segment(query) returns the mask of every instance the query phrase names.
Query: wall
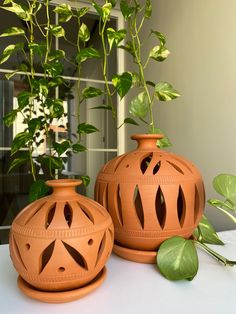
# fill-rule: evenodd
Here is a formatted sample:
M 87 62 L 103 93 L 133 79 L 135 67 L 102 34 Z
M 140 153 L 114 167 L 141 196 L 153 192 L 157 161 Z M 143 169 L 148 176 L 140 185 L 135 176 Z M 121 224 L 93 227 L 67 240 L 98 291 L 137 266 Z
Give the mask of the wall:
M 235 121 L 236 113 L 236 23 L 235 15 L 236 9 L 236 0 L 155 0 L 153 4 L 153 17 L 143 33 L 143 40 L 147 37 L 147 33 L 150 28 L 163 32 L 167 38 L 167 46 L 171 53 L 168 59 L 164 63 L 158 64 L 153 63 L 147 70 L 147 78 L 156 81 L 160 80 L 169 82 L 183 95 L 180 99 L 167 103 L 160 103 L 155 114 L 160 127 L 164 129 L 174 144 L 171 150 L 184 156 L 194 162 L 201 171 L 205 182 L 207 199 L 211 198 L 216 196 L 211 185 L 213 177 L 220 173 L 236 173 L 236 125 Z M 218 230 L 236 228 L 231 222 L 215 210 L 206 205 L 206 214 Z M 154 45 L 154 40 L 151 44 L 143 44 L 143 54 L 147 54 L 149 49 Z M 127 135 L 138 131 L 133 128 L 127 128 Z M 132 141 L 127 140 L 127 151 L 133 147 Z

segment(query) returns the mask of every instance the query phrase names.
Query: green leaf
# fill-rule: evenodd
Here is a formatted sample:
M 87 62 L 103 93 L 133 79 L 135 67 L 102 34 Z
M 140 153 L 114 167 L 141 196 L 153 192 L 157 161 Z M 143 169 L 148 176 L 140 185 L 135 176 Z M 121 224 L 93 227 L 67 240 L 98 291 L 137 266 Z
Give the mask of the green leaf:
M 102 6 L 98 5 L 97 3 L 93 1 L 92 4 L 95 9 L 101 18 L 103 22 L 104 22 L 110 18 L 110 13 L 112 8 L 112 4 L 111 3 L 107 3 Z
M 99 131 L 96 127 L 90 124 L 84 123 L 82 123 L 78 125 L 77 129 L 77 133 L 80 134 L 88 134 L 93 133 Z
M 59 60 L 55 60 L 50 63 L 46 63 L 43 65 L 44 69 L 49 75 L 49 76 L 53 77 L 57 77 L 59 75 L 63 72 L 63 65 L 61 61 Z
M 59 21 L 62 22 L 67 22 L 72 18 L 73 14 L 71 8 L 71 6 L 67 4 L 63 4 L 65 3 L 61 4 L 54 9 L 54 12 L 58 13 L 59 17 Z
M 5 5 L 13 2 L 13 0 L 5 0 L 3 3 L 3 5 Z
M 120 75 L 117 75 L 113 76 L 112 81 L 113 84 L 121 99 L 127 94 L 130 89 L 132 85 L 132 76 L 129 72 L 125 72 Z
M 15 154 L 19 149 L 25 147 L 26 145 L 26 144 L 30 138 L 30 137 L 29 133 L 25 132 L 21 132 L 17 134 L 16 134 L 15 138 L 13 140 L 11 147 L 11 155 Z
M 149 133 L 154 134 L 152 133 L 157 134 L 162 134 L 165 136 L 162 139 L 158 140 L 157 141 L 157 146 L 162 149 L 164 148 L 171 147 L 172 145 L 171 141 L 169 139 L 160 128 L 154 128 L 154 133 L 152 128 L 150 128 L 149 131 Z
M 111 50 L 113 46 L 118 46 L 118 45 L 126 36 L 127 31 L 124 29 L 123 29 L 116 31 L 112 28 L 107 28 L 106 33 L 107 31 L 107 37 L 110 49 Z
M 80 178 L 82 181 L 85 187 L 87 187 L 89 185 L 90 181 L 90 177 L 88 176 L 80 176 Z
M 29 12 L 23 5 L 15 3 L 16 2 L 8 2 L 6 3 L 11 3 L 12 6 L 7 7 L 3 7 L 1 6 L 0 8 L 10 12 L 14 13 L 21 19 L 25 21 L 29 21 L 30 19 L 30 14 Z
M 59 143 L 56 143 L 58 142 L 53 143 L 53 147 L 59 156 L 60 156 L 66 152 L 70 147 L 70 142 L 68 140 L 64 140 L 66 141 L 63 141 Z
M 159 41 L 161 46 L 164 46 L 166 42 L 165 36 L 160 32 L 158 31 L 151 30 L 151 35 L 155 35 Z
M 146 0 L 145 3 L 145 17 L 149 19 L 151 17 L 152 13 L 152 7 L 151 2 L 150 0 Z
M 76 57 L 76 59 L 78 63 L 83 62 L 88 58 L 99 58 L 101 57 L 99 51 L 94 48 L 90 47 L 82 49 L 78 53 Z
M 33 53 L 36 54 L 41 57 L 45 54 L 47 49 L 46 44 L 47 43 L 44 42 L 40 43 L 29 43 L 28 46 L 29 49 L 32 50 Z
M 72 145 L 73 152 L 78 153 L 79 152 L 83 152 L 87 150 L 88 149 L 84 146 L 78 143 Z
M 65 51 L 61 50 L 53 50 L 55 51 L 51 51 L 48 56 L 48 61 L 51 62 L 51 61 L 63 59 L 65 56 Z
M 132 77 L 132 87 L 136 86 L 137 87 L 141 86 L 140 85 L 140 77 L 138 73 L 136 72 L 132 72 L 130 73 Z M 154 85 L 155 87 L 155 84 Z
M 29 154 L 29 152 L 19 152 L 19 154 L 17 158 L 14 158 L 10 164 L 10 166 L 8 170 L 8 174 L 9 173 L 15 168 L 18 167 L 23 164 L 28 162 L 30 157 Z
M 87 87 L 83 89 L 82 94 L 85 99 L 96 97 L 102 95 L 104 92 L 100 89 L 93 87 Z
M 159 62 L 161 62 L 165 60 L 168 56 L 170 54 L 169 50 L 168 50 L 163 46 L 156 46 L 152 48 L 149 54 L 150 58 L 151 58 Z
M 17 110 L 13 110 L 11 111 L 5 115 L 3 119 L 6 126 L 8 127 L 12 125 L 16 119 L 17 117 L 18 112 Z
M 158 100 L 163 101 L 169 101 L 173 99 L 177 98 L 181 95 L 172 87 L 172 85 L 166 82 L 160 82 L 156 84 L 155 89 L 155 95 Z
M 98 106 L 90 108 L 89 107 L 90 110 L 95 109 L 101 109 L 108 110 L 112 110 L 112 106 L 108 105 L 100 105 L 102 106 Z
M 0 56 L 0 64 L 2 64 L 8 60 L 13 53 L 22 47 L 22 45 L 20 44 L 12 44 L 10 45 L 9 45 L 5 48 Z
M 43 125 L 43 122 L 42 117 L 36 117 L 38 118 L 33 118 L 28 122 L 28 126 L 29 132 L 31 135 L 32 137 L 38 129 L 39 131 Z
M 196 249 L 192 241 L 193 240 L 187 240 L 181 237 L 172 237 L 162 243 L 158 251 L 157 256 L 157 264 L 161 273 L 169 280 L 184 280 L 182 279 L 192 280 L 197 273 L 198 269 L 198 258 L 197 254 Z
M 142 92 L 137 95 L 139 96 L 134 97 L 131 101 L 129 109 L 129 114 L 130 112 L 133 116 L 141 118 L 145 118 L 149 110 L 149 106 L 148 97 L 146 93 L 147 92 Z
M 19 69 L 18 69 L 16 70 L 15 70 L 9 73 L 5 74 L 5 77 L 8 79 L 6 80 L 10 80 L 13 76 L 19 72 Z
M 90 37 L 90 32 L 86 24 L 82 23 L 79 30 L 79 37 L 81 41 L 85 42 L 89 41 Z
M 65 31 L 63 27 L 59 25 L 51 25 L 49 26 L 49 30 L 55 37 L 59 38 L 60 37 L 64 37 L 65 35 Z M 47 28 L 48 27 L 44 28 L 47 29 Z
M 0 35 L 0 37 L 8 37 L 13 36 L 24 35 L 25 33 L 25 32 L 22 28 L 18 27 L 11 27 L 7 29 Z
M 43 180 L 40 179 L 36 181 L 31 185 L 29 193 L 29 201 L 32 202 L 48 194 L 49 188 Z
M 64 81 L 62 77 L 56 77 L 54 78 L 48 82 L 48 86 L 51 88 L 56 87 L 62 85 Z
M 204 243 L 220 245 L 224 245 L 224 244 L 219 238 L 214 228 L 207 218 L 204 214 L 197 228 L 195 229 L 194 234 L 194 235 L 198 241 Z
M 124 121 L 125 124 L 139 125 L 134 119 L 130 118 L 125 118 Z
M 50 112 L 52 118 L 61 118 L 64 113 L 63 101 L 60 99 L 56 99 L 51 101 L 49 99 L 47 103 L 47 104 L 49 108 Z
M 126 45 L 120 45 L 119 48 L 124 50 L 128 52 L 130 54 L 135 58 L 135 50 L 133 46 L 132 42 L 128 41 L 124 44 Z
M 210 199 L 209 198 L 208 203 L 211 205 L 215 207 L 218 207 L 229 210 L 236 212 L 235 211 L 234 205 L 230 203 L 226 200 L 227 201 L 223 201 L 216 199 Z
M 24 91 L 22 92 L 17 96 L 18 104 L 19 109 L 21 110 L 23 109 L 33 102 L 33 101 L 36 97 L 37 96 L 30 93 L 31 92 Z
M 213 181 L 213 186 L 216 192 L 223 196 L 235 207 L 236 203 L 236 176 L 229 174 L 221 174 L 217 176 L 216 176 Z
M 84 16 L 85 14 L 86 16 L 86 13 L 91 9 L 88 7 L 84 7 L 79 9 L 78 8 L 77 15 L 79 18 L 80 18 Z
M 122 13 L 122 14 L 125 19 L 126 20 L 131 17 L 131 16 L 135 10 L 135 8 L 128 5 L 127 1 L 125 0 L 121 0 L 120 3 L 120 9 Z

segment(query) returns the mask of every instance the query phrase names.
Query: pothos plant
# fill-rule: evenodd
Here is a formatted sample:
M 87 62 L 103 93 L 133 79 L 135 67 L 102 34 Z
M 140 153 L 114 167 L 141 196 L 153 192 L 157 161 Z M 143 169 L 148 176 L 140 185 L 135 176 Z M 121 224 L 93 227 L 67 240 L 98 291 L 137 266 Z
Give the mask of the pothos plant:
M 46 194 L 48 189 L 43 180 L 39 178 L 38 168 L 47 169 L 48 178 L 56 178 L 61 172 L 70 154 L 82 152 L 86 150 L 85 146 L 81 144 L 82 135 L 98 131 L 96 127 L 80 120 L 79 107 L 86 99 L 100 95 L 100 91 L 90 87 L 80 90 L 80 74 L 81 64 L 88 58 L 97 57 L 92 48 L 81 49 L 89 39 L 89 32 L 87 26 L 80 21 L 89 9 L 84 7 L 72 12 L 70 6 L 64 5 L 56 7 L 54 11 L 60 14 L 60 20 L 66 22 L 73 17 L 78 25 L 77 43 L 73 43 L 77 48 L 77 54 L 74 63 L 78 77 L 78 117 L 77 135 L 75 139 L 67 138 L 61 141 L 56 140 L 52 128 L 52 124 L 60 122 L 66 115 L 63 104 L 63 98 L 59 98 L 58 88 L 63 87 L 68 87 L 68 83 L 62 78 L 63 70 L 63 62 L 69 58 L 63 50 L 53 48 L 53 38 L 63 38 L 67 41 L 67 35 L 63 26 L 53 24 L 50 15 L 49 8 L 50 0 L 36 1 L 21 1 L 5 0 L 0 8 L 15 15 L 21 23 L 21 27 L 13 25 L 0 34 L 0 39 L 12 38 L 13 42 L 4 49 L 0 55 L 0 64 L 2 64 L 15 54 L 20 55 L 22 60 L 20 64 L 14 64 L 15 70 L 5 75 L 8 80 L 16 75 L 20 75 L 26 89 L 17 95 L 17 107 L 11 110 L 4 118 L 5 125 L 9 127 L 13 125 L 19 115 L 23 118 L 25 129 L 14 137 L 11 148 L 11 160 L 9 172 L 23 164 L 30 164 L 30 170 L 33 180 L 30 193 L 30 200 L 32 201 Z M 35 154 L 36 150 L 44 143 L 47 147 L 46 152 Z M 68 123 L 60 126 L 66 133 L 70 127 Z M 81 176 L 86 186 L 89 182 L 88 176 Z M 41 39 L 36 41 L 36 33 L 40 33 Z M 21 41 L 14 42 L 15 37 L 21 37 Z M 70 13 L 62 16 L 65 9 Z M 35 74 L 40 71 L 40 76 Z M 43 22 L 40 17 L 44 16 Z
M 146 69 L 150 66 L 152 62 L 162 62 L 169 56 L 169 51 L 166 46 L 166 40 L 164 35 L 157 30 L 153 30 L 146 36 L 147 40 L 154 37 L 158 42 L 149 52 L 144 58 L 142 54 L 142 46 L 147 43 L 141 42 L 140 35 L 145 22 L 151 18 L 152 14 L 152 6 L 150 0 L 143 2 L 136 0 L 127 1 L 123 0 L 120 1 L 120 9 L 127 24 L 125 29 L 115 30 L 109 26 L 110 15 L 112 8 L 116 5 L 116 1 L 112 1 L 106 0 L 103 6 L 92 0 L 92 4 L 99 15 L 99 32 L 101 39 L 103 49 L 102 62 L 103 75 L 105 83 L 105 89 L 108 100 L 108 104 L 99 108 L 108 110 L 112 110 L 113 116 L 117 120 L 117 111 L 112 101 L 113 95 L 117 92 L 121 99 L 127 94 L 132 87 L 136 87 L 138 91 L 137 95 L 131 101 L 129 105 L 129 112 L 133 117 L 126 118 L 123 123 L 129 123 L 138 125 L 137 119 L 147 125 L 147 133 L 164 133 L 157 126 L 155 121 L 153 112 L 154 104 L 160 101 L 169 101 L 177 98 L 181 95 L 170 83 L 164 82 L 154 82 L 146 79 Z M 193 235 L 192 239 L 185 239 L 179 236 L 171 238 L 163 242 L 158 251 L 157 258 L 157 264 L 160 271 L 165 277 L 171 280 L 179 280 L 183 279 L 192 280 L 198 272 L 198 257 L 196 247 L 197 245 L 206 251 L 225 265 L 235 265 L 236 261 L 230 261 L 225 258 L 210 248 L 207 244 L 223 245 L 211 223 L 208 220 L 204 215 Z M 114 47 L 125 50 L 132 58 L 137 71 L 128 71 L 121 74 L 117 74 L 112 77 L 112 84 L 109 83 L 107 76 L 107 67 L 108 59 Z M 163 148 L 172 145 L 166 136 L 163 140 L 159 141 L 158 146 Z M 126 40 L 124 44 L 122 40 Z

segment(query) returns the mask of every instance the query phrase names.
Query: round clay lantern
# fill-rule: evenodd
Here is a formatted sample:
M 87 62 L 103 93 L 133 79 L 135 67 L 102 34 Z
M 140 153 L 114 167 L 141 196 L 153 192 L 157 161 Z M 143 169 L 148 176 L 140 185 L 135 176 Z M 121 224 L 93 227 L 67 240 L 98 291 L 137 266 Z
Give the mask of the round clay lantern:
M 130 137 L 139 143 L 137 149 L 113 159 L 106 164 L 98 175 L 95 187 L 95 199 L 107 209 L 111 216 L 115 227 L 115 239 L 114 252 L 118 255 L 129 260 L 146 263 L 155 263 L 158 248 L 163 241 L 173 236 L 181 236 L 185 238 L 189 238 L 198 224 L 202 216 L 205 202 L 205 195 L 203 182 L 200 173 L 193 164 L 179 156 L 159 149 L 156 145 L 158 139 L 162 139 L 163 135 L 157 134 L 141 134 Z
M 67 180 L 56 180 L 46 181 L 47 185 L 53 187 L 53 193 L 32 203 L 19 213 L 13 222 L 10 234 L 10 253 L 14 266 L 20 275 L 18 278 L 18 285 L 25 294 L 33 298 L 46 302 L 57 303 L 70 301 L 81 297 L 93 290 L 101 284 L 105 278 L 106 274 L 105 264 L 111 253 L 113 245 L 113 225 L 109 214 L 100 204 L 84 196 L 78 194 L 75 188 L 82 182 L 79 180 Z

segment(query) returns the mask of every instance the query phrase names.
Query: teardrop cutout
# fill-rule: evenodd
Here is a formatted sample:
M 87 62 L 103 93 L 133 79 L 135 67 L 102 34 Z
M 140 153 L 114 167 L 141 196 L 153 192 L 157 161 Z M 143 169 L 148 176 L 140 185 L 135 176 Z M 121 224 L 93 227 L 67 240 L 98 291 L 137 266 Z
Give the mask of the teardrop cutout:
M 42 273 L 42 272 L 48 263 L 53 253 L 55 244 L 55 240 L 49 244 L 44 250 L 41 255 L 41 263 L 40 272 L 38 273 Z
M 199 193 L 196 184 L 195 186 L 195 193 L 194 208 L 194 221 L 195 223 L 198 216 L 199 212 L 200 201 L 199 197 Z
M 138 218 L 143 229 L 144 229 L 144 213 L 143 209 L 142 202 L 140 194 L 138 187 L 138 185 L 136 185 L 134 192 L 134 203 L 137 215 Z
M 165 225 L 166 215 L 166 206 L 164 196 L 161 190 L 160 186 L 159 186 L 157 191 L 155 203 L 156 211 L 157 218 L 160 225 L 162 229 L 163 229 Z
M 171 166 L 181 174 L 184 175 L 184 173 L 181 168 L 180 168 L 175 164 L 169 161 L 167 161 Z
M 155 175 L 159 170 L 161 166 L 161 161 L 159 161 L 155 166 L 153 170 L 153 175 Z
M 186 203 L 184 194 L 182 189 L 180 185 L 179 190 L 177 201 L 177 205 L 178 219 L 181 226 L 182 227 L 183 227 L 186 211 Z
M 73 212 L 72 207 L 68 204 L 70 203 L 66 203 L 64 209 L 64 216 L 67 223 L 70 228 L 71 226 L 71 225 L 73 217 Z
M 67 242 L 62 241 L 62 242 L 64 246 L 68 252 L 78 265 L 82 267 L 83 269 L 88 270 L 88 266 L 86 261 L 84 257 L 73 247 L 66 243 Z
M 52 221 L 55 214 L 56 206 L 55 202 L 50 208 L 46 217 L 45 226 L 46 230 L 48 228 Z
M 140 168 L 143 174 L 145 173 L 152 159 L 153 155 L 153 153 L 149 153 L 151 154 L 145 156 L 142 160 L 140 164 Z
M 101 258 L 103 254 L 105 248 L 106 242 L 106 230 L 101 241 L 99 247 L 97 255 L 96 266 L 99 262 L 99 261 Z
M 117 213 L 118 219 L 121 225 L 123 226 L 123 218 L 122 211 L 121 200 L 120 191 L 120 187 L 118 184 L 117 191 L 116 200 L 117 204 L 116 202 Z

